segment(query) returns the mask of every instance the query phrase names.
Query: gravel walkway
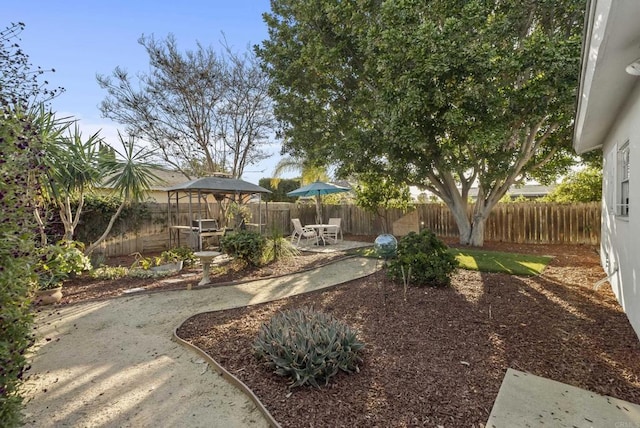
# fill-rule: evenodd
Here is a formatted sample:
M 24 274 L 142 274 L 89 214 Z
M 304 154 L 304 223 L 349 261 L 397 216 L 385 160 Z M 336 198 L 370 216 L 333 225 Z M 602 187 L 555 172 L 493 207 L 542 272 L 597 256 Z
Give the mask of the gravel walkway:
M 37 342 L 29 376 L 24 386 L 26 425 L 32 427 L 262 427 L 268 424 L 250 400 L 213 371 L 196 355 L 171 340 L 173 329 L 193 314 L 260 303 L 330 286 L 371 274 L 378 268 L 378 260 L 350 258 L 331 265 L 286 277 L 262 280 L 231 286 L 146 294 L 43 310 L 37 318 Z

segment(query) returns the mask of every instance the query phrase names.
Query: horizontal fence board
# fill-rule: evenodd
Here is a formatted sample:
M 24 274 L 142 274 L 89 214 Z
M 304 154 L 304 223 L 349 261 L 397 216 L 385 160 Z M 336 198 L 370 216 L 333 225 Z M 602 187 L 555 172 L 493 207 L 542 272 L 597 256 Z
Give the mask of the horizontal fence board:
M 600 241 L 600 224 L 601 206 L 599 202 L 575 204 L 525 202 L 497 204 L 485 222 L 485 240 L 521 243 L 585 244 L 597 245 Z M 105 256 L 112 256 L 148 252 L 158 252 L 169 249 L 168 204 L 155 203 L 148 206 L 149 219 L 143 222 L 137 230 L 128 231 L 125 235 L 110 236 L 97 250 Z M 383 212 L 378 216 L 354 205 L 322 205 L 323 217 L 325 221 L 332 217 L 342 218 L 343 233 L 355 235 L 377 235 L 383 233 L 391 233 L 393 223 L 405 215 L 399 210 L 391 209 Z M 263 233 L 279 233 L 287 237 L 292 232 L 291 218 L 299 218 L 303 225 L 315 223 L 316 211 L 314 204 L 273 202 L 266 204 L 248 204 L 252 224 L 262 224 Z M 446 205 L 435 203 L 415 205 L 418 221 L 416 230 L 427 228 L 440 237 L 455 238 L 459 236 L 454 217 Z M 172 213 L 171 225 L 190 225 L 189 211 L 187 204 L 180 204 L 180 214 Z M 217 206 L 209 206 L 207 210 L 199 212 L 193 211 L 193 218 L 208 218 L 219 211 Z M 194 246 L 197 241 L 188 232 L 180 235 L 180 244 Z M 467 215 L 471 215 L 474 206 L 469 206 Z M 250 230 L 258 230 L 251 226 Z

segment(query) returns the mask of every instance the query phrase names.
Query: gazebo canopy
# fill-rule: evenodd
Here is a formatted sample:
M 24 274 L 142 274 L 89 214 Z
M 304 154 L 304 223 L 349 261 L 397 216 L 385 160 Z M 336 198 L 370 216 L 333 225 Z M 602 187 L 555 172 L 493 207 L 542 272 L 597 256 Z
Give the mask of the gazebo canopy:
M 183 183 L 167 188 L 167 192 L 185 191 L 183 192 L 196 191 L 201 191 L 202 193 L 227 194 L 243 194 L 266 193 L 271 193 L 271 191 L 260 186 L 238 179 L 219 177 L 205 177 Z

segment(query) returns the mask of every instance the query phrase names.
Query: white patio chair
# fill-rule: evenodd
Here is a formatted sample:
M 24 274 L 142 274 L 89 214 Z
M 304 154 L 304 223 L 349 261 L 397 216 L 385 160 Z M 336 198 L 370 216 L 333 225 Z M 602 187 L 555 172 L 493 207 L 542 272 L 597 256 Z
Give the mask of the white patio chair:
M 343 233 L 341 227 L 341 218 L 329 218 L 328 224 L 337 227 L 332 227 L 324 229 L 324 234 L 325 238 L 329 238 L 336 242 L 338 241 L 338 235 L 340 235 L 340 240 L 343 240 Z
M 315 230 L 311 228 L 303 227 L 299 219 L 295 218 L 290 220 L 294 226 L 294 230 L 291 236 L 291 242 L 297 238 L 296 246 L 298 245 L 301 238 L 305 238 L 307 241 L 311 239 L 315 240 L 317 245 L 317 240 L 318 236 L 315 231 Z

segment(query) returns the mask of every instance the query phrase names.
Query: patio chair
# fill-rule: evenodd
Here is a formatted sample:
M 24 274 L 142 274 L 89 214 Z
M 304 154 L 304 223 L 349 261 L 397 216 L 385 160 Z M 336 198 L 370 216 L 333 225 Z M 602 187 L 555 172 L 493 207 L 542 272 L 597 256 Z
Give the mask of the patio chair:
M 299 219 L 295 218 L 290 220 L 294 226 L 294 230 L 291 236 L 291 242 L 297 238 L 296 246 L 298 245 L 301 238 L 305 238 L 307 241 L 311 239 L 315 240 L 317 245 L 317 239 L 318 237 L 314 229 L 305 227 L 303 227 Z
M 343 233 L 341 227 L 341 218 L 330 218 L 327 224 L 338 227 L 325 228 L 324 233 L 325 238 L 329 238 L 336 242 L 338 241 L 338 235 L 340 235 L 340 240 L 343 240 Z

